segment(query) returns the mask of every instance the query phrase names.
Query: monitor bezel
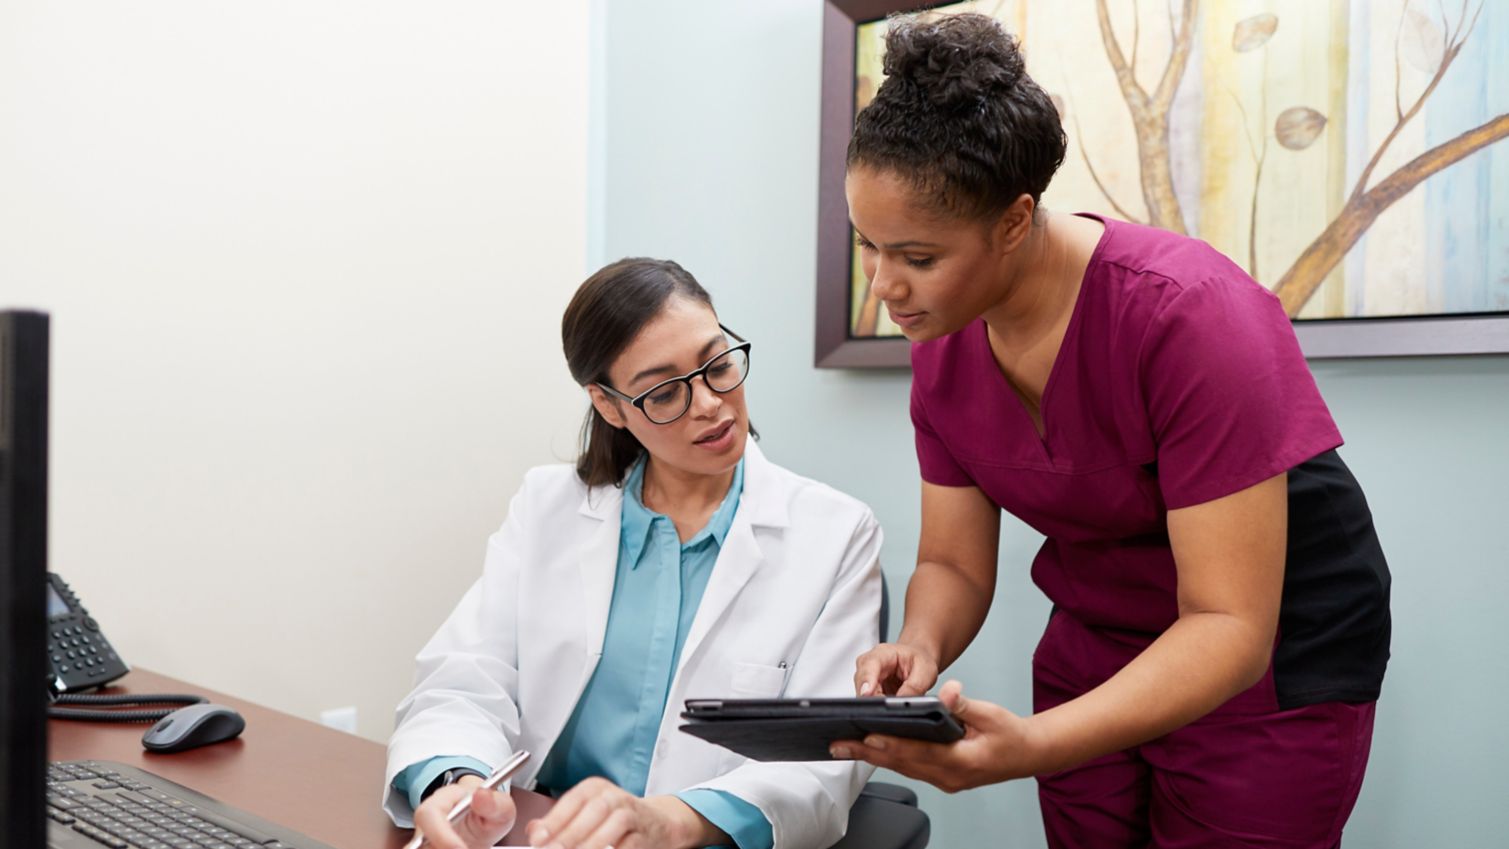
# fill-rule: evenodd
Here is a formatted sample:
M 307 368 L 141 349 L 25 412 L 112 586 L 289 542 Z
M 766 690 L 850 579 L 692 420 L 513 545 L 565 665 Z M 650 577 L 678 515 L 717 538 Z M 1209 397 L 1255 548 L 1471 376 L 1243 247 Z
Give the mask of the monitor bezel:
M 45 779 L 47 751 L 47 707 L 51 670 L 46 656 L 45 593 L 47 566 L 48 365 L 50 327 L 48 315 L 35 311 L 0 310 L 0 669 L 7 670 L 0 678 L 0 824 L 0 848 L 46 846 Z

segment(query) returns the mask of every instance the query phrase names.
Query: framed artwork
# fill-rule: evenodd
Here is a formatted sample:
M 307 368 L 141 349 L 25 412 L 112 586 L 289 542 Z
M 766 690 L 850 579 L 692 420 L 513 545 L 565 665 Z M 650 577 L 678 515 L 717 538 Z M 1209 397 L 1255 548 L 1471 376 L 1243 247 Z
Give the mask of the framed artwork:
M 1231 258 L 1279 296 L 1309 357 L 1509 353 L 1509 146 L 1508 5 L 1487 0 L 1253 0 L 1240 4 L 1195 0 L 974 0 L 933 6 L 932 15 L 974 11 L 996 17 L 1023 45 L 1029 73 L 1058 105 L 1069 144 L 1065 161 L 1042 200 L 1052 210 L 1094 212 L 1199 237 Z M 905 367 L 909 345 L 871 296 L 860 268 L 843 192 L 844 160 L 854 117 L 879 88 L 886 15 L 919 8 L 906 0 L 825 0 L 823 53 L 815 357 L 818 367 Z

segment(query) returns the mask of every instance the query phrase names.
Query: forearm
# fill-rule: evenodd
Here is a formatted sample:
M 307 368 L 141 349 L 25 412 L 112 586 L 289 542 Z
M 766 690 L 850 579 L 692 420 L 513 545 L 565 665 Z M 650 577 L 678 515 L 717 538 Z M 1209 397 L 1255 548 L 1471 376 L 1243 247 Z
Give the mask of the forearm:
M 704 847 L 728 844 L 733 842 L 728 834 L 719 829 L 685 802 L 674 796 L 647 796 L 644 801 L 662 815 L 668 824 L 671 841 L 667 849 L 698 849 Z
M 1273 630 L 1261 624 L 1232 614 L 1204 612 L 1184 615 L 1135 659 L 1102 685 L 1075 699 L 1027 719 L 1035 757 L 1030 759 L 1030 775 L 1052 772 L 1156 738 L 1200 718 L 1261 679 L 1271 657 Z
M 993 575 L 988 579 L 973 577 L 958 568 L 940 562 L 920 561 L 907 589 L 904 625 L 896 641 L 923 650 L 935 658 L 940 671 L 952 664 L 964 651 L 979 631 L 988 613 L 994 591 Z

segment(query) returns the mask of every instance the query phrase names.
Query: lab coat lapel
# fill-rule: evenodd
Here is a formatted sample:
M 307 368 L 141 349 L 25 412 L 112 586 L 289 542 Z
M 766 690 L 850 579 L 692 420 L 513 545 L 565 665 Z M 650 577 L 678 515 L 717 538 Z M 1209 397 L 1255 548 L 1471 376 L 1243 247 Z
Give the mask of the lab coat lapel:
M 596 487 L 591 490 L 578 512 L 600 520 L 600 524 L 589 536 L 582 549 L 578 564 L 582 594 L 573 606 L 578 610 L 577 616 L 583 627 L 584 647 L 589 658 L 601 656 L 617 568 L 622 512 L 622 490 L 615 487 Z
M 678 666 L 684 667 L 688 660 L 695 655 L 699 646 L 709 631 L 724 615 L 734 600 L 759 567 L 763 557 L 750 524 L 736 517 L 720 552 L 682 650 Z
M 723 618 L 738 595 L 764 561 L 764 554 L 754 528 L 778 530 L 787 523 L 784 487 L 752 439 L 746 446 L 744 488 L 734 520 L 725 539 L 680 655 L 677 674 L 697 652 L 700 645 L 714 625 Z
M 539 684 L 521 692 L 521 710 L 530 717 L 524 725 L 524 748 L 541 753 L 550 752 L 600 662 L 616 572 L 621 519 L 622 491 L 608 485 L 590 489 L 576 512 L 590 521 L 563 523 L 550 529 L 561 549 L 574 548 L 574 558 L 564 550 L 558 563 L 559 578 L 549 583 L 549 596 L 531 598 L 521 603 L 546 606 L 560 627 L 550 627 L 526 644 L 536 646 L 534 668 L 546 672 L 536 676 Z M 531 776 L 538 770 L 540 762 L 524 771 Z

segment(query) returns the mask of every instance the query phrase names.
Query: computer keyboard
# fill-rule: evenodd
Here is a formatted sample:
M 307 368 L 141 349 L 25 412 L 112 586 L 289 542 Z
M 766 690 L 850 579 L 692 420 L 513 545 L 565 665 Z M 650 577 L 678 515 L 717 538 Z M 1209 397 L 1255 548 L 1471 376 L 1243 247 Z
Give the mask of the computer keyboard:
M 49 849 L 230 849 L 332 849 L 319 842 L 140 769 L 108 761 L 51 762 L 48 772 Z

